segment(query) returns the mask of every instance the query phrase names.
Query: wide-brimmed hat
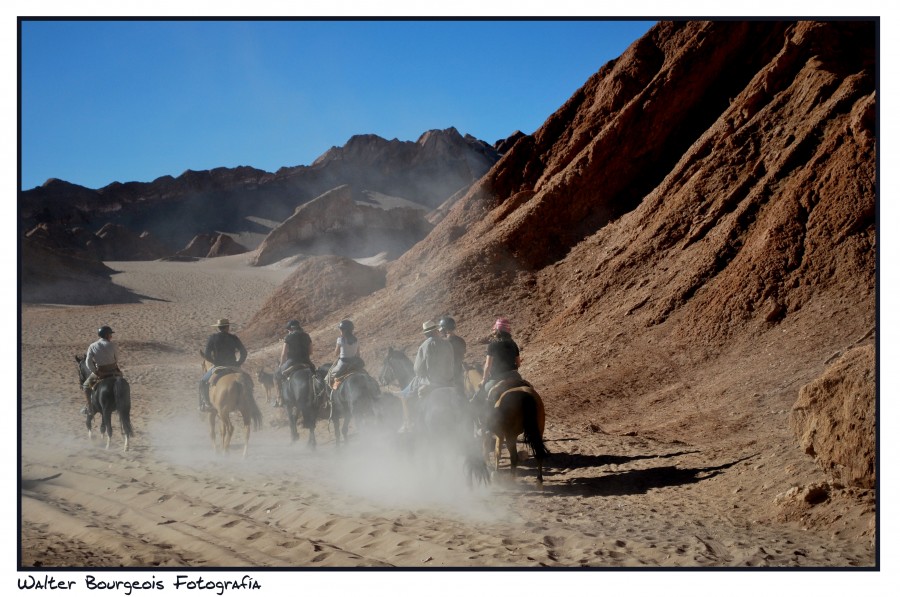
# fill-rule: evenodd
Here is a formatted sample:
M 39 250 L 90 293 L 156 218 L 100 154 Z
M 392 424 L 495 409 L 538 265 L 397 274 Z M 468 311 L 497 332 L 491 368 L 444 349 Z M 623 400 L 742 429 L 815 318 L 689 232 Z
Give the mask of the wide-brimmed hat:
M 231 324 L 227 318 L 220 318 L 217 323 L 211 325 L 210 327 L 217 327 L 230 326 Z
M 422 324 L 423 334 L 427 334 L 433 331 L 437 330 L 438 326 L 433 320 L 429 320 Z

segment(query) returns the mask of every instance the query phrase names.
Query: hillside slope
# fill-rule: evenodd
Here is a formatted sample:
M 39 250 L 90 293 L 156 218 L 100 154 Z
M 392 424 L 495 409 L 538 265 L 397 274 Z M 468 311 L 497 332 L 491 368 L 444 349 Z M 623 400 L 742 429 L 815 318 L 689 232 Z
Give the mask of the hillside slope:
M 416 347 L 421 322 L 448 313 L 455 315 L 473 361 L 483 359 L 485 338 L 496 315 L 509 316 L 523 352 L 523 372 L 546 396 L 548 417 L 587 429 L 717 446 L 736 457 L 763 453 L 787 480 L 800 463 L 809 461 L 789 429 L 788 415 L 801 387 L 823 374 L 827 360 L 855 345 L 874 343 L 876 282 L 875 25 L 871 22 L 753 22 L 662 22 L 594 76 L 533 135 L 521 137 L 487 175 L 453 206 L 431 234 L 388 268 L 386 288 L 338 310 L 354 317 L 371 359 L 382 358 L 387 346 Z M 334 312 L 321 321 L 320 345 L 331 346 Z

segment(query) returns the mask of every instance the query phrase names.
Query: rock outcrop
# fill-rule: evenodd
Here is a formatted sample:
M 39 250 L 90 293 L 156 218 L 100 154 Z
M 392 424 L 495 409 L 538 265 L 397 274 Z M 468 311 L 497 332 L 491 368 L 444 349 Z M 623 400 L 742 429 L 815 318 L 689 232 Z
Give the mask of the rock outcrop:
M 850 349 L 827 369 L 822 376 L 802 388 L 790 414 L 790 424 L 802 447 L 840 485 L 867 489 L 875 489 L 876 429 L 875 409 L 876 401 L 875 362 L 876 358 L 874 344 Z
M 256 265 L 267 265 L 288 257 L 300 254 L 313 255 L 331 254 L 354 258 L 364 258 L 384 252 L 391 259 L 395 258 L 426 236 L 432 226 L 425 220 L 423 210 L 405 207 L 383 209 L 360 201 L 361 195 L 345 184 L 299 207 L 293 215 L 271 231 L 258 248 L 251 262 Z
M 174 257 L 177 259 L 188 259 L 207 258 L 245 253 L 248 249 L 239 244 L 229 235 L 222 233 L 216 234 L 200 234 L 194 237 L 182 250 L 177 252 Z
M 258 342 L 271 342 L 284 336 L 284 328 L 289 319 L 298 319 L 304 327 L 318 321 L 326 315 L 362 297 L 366 297 L 383 288 L 385 283 L 385 274 L 382 268 L 362 265 L 348 258 L 328 255 L 309 257 L 301 261 L 294 271 L 240 332 L 245 341 Z M 335 327 L 342 316 L 338 315 L 338 320 L 327 326 L 330 336 L 334 336 Z M 329 346 L 335 338 L 328 338 Z

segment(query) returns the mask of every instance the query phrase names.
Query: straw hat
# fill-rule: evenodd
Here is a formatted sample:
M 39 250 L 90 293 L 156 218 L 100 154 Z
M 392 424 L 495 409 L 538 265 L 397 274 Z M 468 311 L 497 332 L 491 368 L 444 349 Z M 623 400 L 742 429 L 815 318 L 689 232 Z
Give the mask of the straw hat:
M 217 323 L 211 325 L 210 327 L 217 327 L 230 326 L 231 324 L 227 318 L 220 318 Z
M 427 334 L 433 331 L 437 330 L 438 326 L 433 320 L 429 320 L 422 324 L 423 334 Z

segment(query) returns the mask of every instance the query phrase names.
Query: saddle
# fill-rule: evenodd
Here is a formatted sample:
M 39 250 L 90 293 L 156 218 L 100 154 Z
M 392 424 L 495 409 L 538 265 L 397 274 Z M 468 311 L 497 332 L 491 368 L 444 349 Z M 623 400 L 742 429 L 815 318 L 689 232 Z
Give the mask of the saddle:
M 310 373 L 314 373 L 307 364 L 303 363 L 298 363 L 286 369 L 282 374 L 282 378 L 286 380 L 290 378 L 295 372 L 302 370 L 310 371 Z
M 488 404 L 496 404 L 504 394 L 511 390 L 523 388 L 521 389 L 533 390 L 532 384 L 519 376 L 515 375 L 506 378 L 500 381 L 492 387 L 487 397 Z
M 331 386 L 332 390 L 337 390 L 343 381 L 350 376 L 356 373 L 361 373 L 363 370 L 352 370 L 345 373 L 338 377 L 333 377 Z
M 212 375 L 210 376 L 209 383 L 210 387 L 214 386 L 220 378 L 227 374 L 234 373 L 244 373 L 242 369 L 238 367 L 226 366 L 214 366 Z
M 95 390 L 96 386 L 102 381 L 109 378 L 118 377 L 123 377 L 124 375 L 119 368 L 117 364 L 113 364 L 111 365 L 100 365 L 97 367 L 97 371 L 94 375 L 95 379 L 89 387 L 91 391 Z

